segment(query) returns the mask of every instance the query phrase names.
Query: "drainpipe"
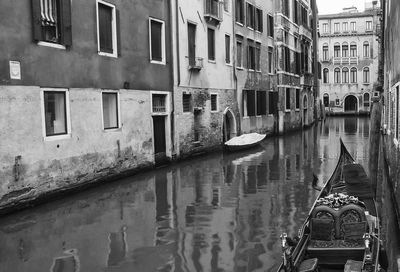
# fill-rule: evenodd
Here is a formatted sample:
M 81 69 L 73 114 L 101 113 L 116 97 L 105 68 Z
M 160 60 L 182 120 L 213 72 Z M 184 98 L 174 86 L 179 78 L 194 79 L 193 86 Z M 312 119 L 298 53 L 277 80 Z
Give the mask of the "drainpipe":
M 236 25 L 234 12 L 236 9 L 236 1 L 232 1 L 232 34 L 233 50 L 232 54 L 233 58 L 232 57 L 233 70 L 234 90 L 234 95 L 236 99 L 239 114 L 239 118 L 235 118 L 237 119 L 236 124 L 236 135 L 239 135 L 241 130 L 241 118 L 239 102 L 238 93 L 238 87 L 236 69 L 236 37 L 235 28 L 236 30 L 235 23 Z

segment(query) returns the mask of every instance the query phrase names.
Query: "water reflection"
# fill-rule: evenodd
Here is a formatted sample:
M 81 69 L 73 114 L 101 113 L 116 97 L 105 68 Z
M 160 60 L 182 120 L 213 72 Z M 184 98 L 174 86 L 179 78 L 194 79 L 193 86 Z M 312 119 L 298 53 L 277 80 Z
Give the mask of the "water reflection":
M 321 181 L 327 180 L 335 165 L 338 157 L 339 137 L 343 138 L 350 151 L 360 163 L 367 165 L 367 146 L 369 126 L 368 119 L 332 118 L 309 130 L 277 138 L 268 138 L 258 148 L 243 152 L 228 154 L 216 154 L 191 160 L 158 170 L 116 182 L 4 218 L 0 223 L 0 269 L 6 271 L 160 271 L 273 271 L 280 261 L 279 235 L 284 231 L 290 236 L 294 236 L 307 214 L 317 194 L 312 188 L 312 173 L 316 173 Z

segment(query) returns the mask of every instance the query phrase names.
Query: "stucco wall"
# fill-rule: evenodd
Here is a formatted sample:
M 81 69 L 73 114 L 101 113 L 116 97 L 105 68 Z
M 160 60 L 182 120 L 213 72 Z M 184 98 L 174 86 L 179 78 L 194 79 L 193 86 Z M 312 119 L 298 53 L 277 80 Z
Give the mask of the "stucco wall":
M 151 114 L 151 97 L 149 92 L 119 89 L 121 122 L 121 129 L 107 131 L 102 129 L 101 89 L 69 89 L 69 96 L 71 132 L 71 138 L 57 140 L 45 139 L 43 134 L 40 92 L 40 88 L 36 87 L 10 86 L 1 86 L 0 91 L 0 116 L 1 138 L 0 149 L 2 153 L 0 159 L 0 204 L 4 204 L 22 197 L 33 197 L 43 193 L 58 189 L 64 189 L 128 170 L 148 166 L 154 162 L 153 153 L 153 132 Z M 21 156 L 17 165 L 15 165 L 16 156 Z
M 66 50 L 37 45 L 32 36 L 32 16 L 30 0 L 15 1 L 11 0 L 2 0 L 0 11 L 0 25 L 2 26 L 0 34 L 0 47 L 2 51 L 0 55 L 0 84 L 25 85 L 82 88 L 107 88 L 118 89 L 123 88 L 124 82 L 128 82 L 131 89 L 143 89 L 148 90 L 155 89 L 167 91 L 172 88 L 172 81 L 170 65 L 171 61 L 170 42 L 169 1 L 134 1 L 112 0 L 106 1 L 115 5 L 120 17 L 120 56 L 116 58 L 101 56 L 97 53 L 96 1 L 72 1 L 71 7 L 72 35 L 72 47 Z M 165 22 L 166 65 L 151 64 L 149 60 L 149 17 L 157 18 Z M 21 61 L 22 80 L 10 80 L 8 60 Z M 153 80 L 156 74 L 157 80 Z

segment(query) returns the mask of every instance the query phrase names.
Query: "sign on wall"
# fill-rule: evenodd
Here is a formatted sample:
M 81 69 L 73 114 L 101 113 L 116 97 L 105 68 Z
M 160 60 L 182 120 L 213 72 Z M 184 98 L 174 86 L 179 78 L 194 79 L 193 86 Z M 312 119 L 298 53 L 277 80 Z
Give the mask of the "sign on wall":
M 21 80 L 21 75 L 20 62 L 18 61 L 9 61 L 10 77 L 12 79 Z

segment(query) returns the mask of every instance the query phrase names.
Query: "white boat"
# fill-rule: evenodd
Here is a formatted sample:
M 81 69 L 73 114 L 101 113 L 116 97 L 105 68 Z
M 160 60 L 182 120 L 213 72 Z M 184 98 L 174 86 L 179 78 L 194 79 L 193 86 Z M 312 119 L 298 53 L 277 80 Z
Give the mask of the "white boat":
M 235 151 L 249 148 L 258 145 L 266 136 L 266 134 L 250 133 L 246 134 L 245 134 L 233 138 L 224 143 L 225 148 L 230 151 Z

